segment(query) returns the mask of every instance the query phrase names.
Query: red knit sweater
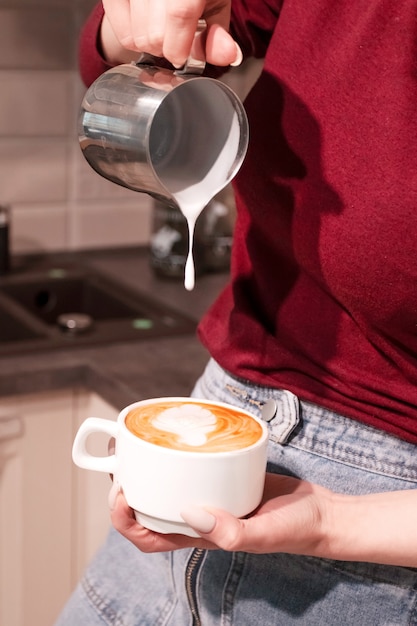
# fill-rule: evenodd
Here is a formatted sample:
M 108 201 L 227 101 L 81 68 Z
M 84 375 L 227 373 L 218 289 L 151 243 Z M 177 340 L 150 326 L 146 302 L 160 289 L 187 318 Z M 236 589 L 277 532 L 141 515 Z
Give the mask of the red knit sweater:
M 417 3 L 413 0 L 283 0 L 236 0 L 233 5 L 232 30 L 246 55 L 265 56 L 264 71 L 245 102 L 250 124 L 250 145 L 246 160 L 235 181 L 238 212 L 230 283 L 200 324 L 199 336 L 215 359 L 231 373 L 261 384 L 286 388 L 307 400 L 417 443 Z M 96 48 L 97 29 L 102 15 L 100 6 L 86 25 L 81 38 L 81 65 L 83 78 L 87 84 L 106 68 Z

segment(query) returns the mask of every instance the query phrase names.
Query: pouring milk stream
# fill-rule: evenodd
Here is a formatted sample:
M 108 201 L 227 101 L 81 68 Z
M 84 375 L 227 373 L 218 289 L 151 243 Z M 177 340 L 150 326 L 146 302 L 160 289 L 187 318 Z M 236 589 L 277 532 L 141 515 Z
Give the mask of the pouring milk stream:
M 194 229 L 198 216 L 215 195 L 228 185 L 239 169 L 246 154 L 249 132 L 246 114 L 239 98 L 227 85 L 215 79 L 199 76 L 205 65 L 202 61 L 192 62 L 187 70 L 173 71 L 149 64 L 148 54 L 146 62 L 126 64 L 110 69 L 99 77 L 86 92 L 81 108 L 79 120 L 79 141 L 84 156 L 94 170 L 110 181 L 136 191 L 147 193 L 159 200 L 176 206 L 184 215 L 188 223 L 189 242 L 184 281 L 186 290 L 193 289 L 195 281 L 193 250 Z M 151 63 L 155 63 L 155 58 L 151 57 Z
M 187 221 L 189 238 L 188 245 L 188 253 L 185 268 L 184 285 L 187 290 L 193 290 L 195 283 L 195 270 L 193 254 L 193 245 L 195 225 L 199 216 L 205 207 L 219 191 L 225 187 L 225 174 L 229 169 L 239 149 L 240 133 L 240 126 L 238 117 L 235 113 L 230 126 L 230 133 L 212 168 L 202 181 L 184 188 L 184 190 L 172 193 L 181 211 Z

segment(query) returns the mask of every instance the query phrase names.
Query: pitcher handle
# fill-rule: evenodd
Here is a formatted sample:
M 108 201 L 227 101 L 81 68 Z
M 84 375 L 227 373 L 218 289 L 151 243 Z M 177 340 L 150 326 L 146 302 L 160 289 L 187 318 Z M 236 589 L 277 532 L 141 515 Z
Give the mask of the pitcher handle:
M 201 75 L 204 71 L 206 65 L 206 61 L 196 59 L 190 54 L 184 66 L 174 72 L 177 75 Z M 138 60 L 134 63 L 137 65 L 144 65 L 157 66 L 161 63 L 161 58 L 145 52 L 140 54 Z M 196 39 L 206 29 L 207 25 L 205 19 L 199 19 L 195 37 Z

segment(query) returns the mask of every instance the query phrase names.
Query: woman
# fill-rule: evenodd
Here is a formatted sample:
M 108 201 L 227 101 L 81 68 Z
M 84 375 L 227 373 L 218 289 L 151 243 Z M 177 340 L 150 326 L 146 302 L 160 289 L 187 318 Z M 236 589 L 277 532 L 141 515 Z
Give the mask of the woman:
M 417 1 L 357 0 L 238 0 L 219 2 L 196 0 L 107 0 L 96 8 L 84 29 L 81 41 L 81 73 L 88 84 L 111 65 L 135 59 L 142 50 L 160 56 L 179 68 L 188 57 L 199 17 L 205 17 L 208 29 L 200 47 L 210 65 L 224 68 L 250 56 L 264 58 L 263 72 L 245 102 L 251 130 L 250 149 L 235 182 L 237 216 L 230 283 L 201 322 L 198 334 L 213 358 L 193 394 L 232 403 L 259 413 L 267 405 L 270 430 L 269 470 L 263 504 L 250 519 L 238 520 L 222 511 L 189 510 L 183 519 L 195 528 L 202 539 L 152 533 L 138 525 L 115 484 L 110 497 L 114 531 L 88 570 L 58 624 L 231 625 L 417 624 L 417 490 L 417 256 L 417 184 L 415 151 L 417 86 L 416 57 Z

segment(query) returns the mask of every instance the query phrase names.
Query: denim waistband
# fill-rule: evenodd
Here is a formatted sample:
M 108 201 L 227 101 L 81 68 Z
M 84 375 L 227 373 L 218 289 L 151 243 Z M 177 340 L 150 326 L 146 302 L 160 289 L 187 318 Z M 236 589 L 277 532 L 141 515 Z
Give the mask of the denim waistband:
M 417 449 L 415 445 L 314 404 L 301 400 L 289 391 L 254 384 L 231 375 L 221 368 L 214 360 L 210 360 L 204 373 L 196 385 L 193 395 L 217 400 L 239 406 L 248 410 L 269 422 L 271 439 L 280 444 L 291 446 L 336 461 L 372 472 L 417 483 Z

